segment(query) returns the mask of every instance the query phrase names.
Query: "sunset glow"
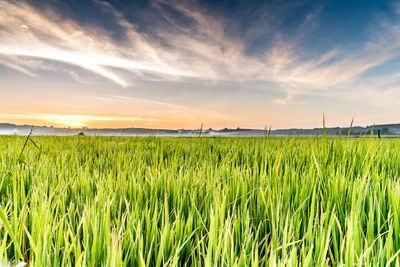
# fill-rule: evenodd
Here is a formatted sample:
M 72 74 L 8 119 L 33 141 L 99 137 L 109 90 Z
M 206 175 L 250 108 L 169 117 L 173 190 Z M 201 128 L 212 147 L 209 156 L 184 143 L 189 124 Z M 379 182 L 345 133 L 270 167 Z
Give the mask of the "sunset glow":
M 114 122 L 127 128 L 131 126 L 133 122 L 149 122 L 162 121 L 159 119 L 146 118 L 134 117 L 117 117 L 105 116 L 83 115 L 76 115 L 54 114 L 2 114 L 1 117 L 6 120 L 20 124 L 26 124 L 30 122 L 35 122 L 36 125 L 63 127 L 79 128 L 86 127 L 104 127 L 104 121 L 108 125 L 112 126 Z

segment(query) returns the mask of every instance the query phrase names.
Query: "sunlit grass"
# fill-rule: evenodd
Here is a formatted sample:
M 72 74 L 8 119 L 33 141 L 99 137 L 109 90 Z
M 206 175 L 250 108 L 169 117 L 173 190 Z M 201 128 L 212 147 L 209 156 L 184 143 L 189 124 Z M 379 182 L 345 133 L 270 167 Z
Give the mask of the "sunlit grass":
M 324 266 L 337 265 L 382 266 L 388 263 L 399 266 L 400 236 L 400 143 L 398 139 L 385 140 L 369 138 L 350 139 L 344 138 L 166 138 L 80 137 L 33 137 L 37 147 L 29 143 L 18 161 L 26 137 L 0 136 L 0 261 L 15 263 L 24 261 L 33 266 L 138 266 L 142 265 L 159 266 L 246 266 L 302 265 Z

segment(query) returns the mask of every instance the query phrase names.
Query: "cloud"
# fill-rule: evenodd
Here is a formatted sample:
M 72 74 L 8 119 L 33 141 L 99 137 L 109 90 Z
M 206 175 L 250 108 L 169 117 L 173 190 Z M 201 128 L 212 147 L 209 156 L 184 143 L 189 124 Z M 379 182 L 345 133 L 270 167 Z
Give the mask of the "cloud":
M 115 95 L 103 95 L 105 96 L 100 96 L 95 98 L 106 102 L 114 102 L 131 103 L 148 104 L 152 106 L 156 105 L 169 108 L 173 108 L 175 110 L 185 110 L 189 108 L 187 107 L 182 105 L 174 104 L 146 99 L 134 97 Z
M 231 22 L 222 16 L 217 16 L 193 1 L 182 1 L 178 3 L 165 0 L 152 1 L 152 5 L 167 24 L 168 28 L 159 27 L 151 29 L 151 34 L 141 32 L 109 3 L 97 0 L 97 5 L 112 16 L 124 35 L 123 41 L 114 39 L 109 31 L 94 25 L 82 25 L 78 22 L 60 16 L 53 10 L 39 10 L 23 1 L 15 2 L 0 2 L 0 64 L 17 70 L 31 76 L 37 75 L 35 71 L 41 68 L 49 67 L 45 60 L 57 61 L 77 66 L 97 74 L 123 87 L 131 85 L 135 78 L 145 80 L 157 76 L 162 80 L 184 81 L 188 79 L 196 79 L 212 81 L 233 81 L 237 82 L 256 81 L 272 82 L 287 93 L 286 98 L 274 100 L 279 104 L 285 104 L 299 94 L 319 94 L 351 83 L 366 71 L 399 56 L 400 30 L 398 26 L 382 21 L 380 30 L 371 31 L 369 40 L 355 49 L 349 50 L 342 47 L 337 47 L 322 53 L 310 55 L 307 47 L 302 46 L 302 41 L 316 25 L 315 19 L 320 15 L 321 7 L 313 10 L 298 27 L 298 35 L 286 37 L 269 29 L 264 30 L 273 36 L 271 45 L 261 54 L 254 56 L 246 55 L 246 40 L 251 39 L 255 32 L 249 28 L 249 36 L 226 34 Z M 166 5 L 192 22 L 186 26 L 180 23 L 164 10 Z M 32 59 L 36 64 L 28 62 Z
M 124 21 L 119 22 L 125 27 L 127 36 L 131 39 L 129 43 L 122 47 L 111 39 L 105 30 L 97 28 L 88 29 L 71 20 L 62 19 L 55 13 L 51 11 L 41 12 L 23 2 L 14 3 L 0 2 L 3 7 L 0 11 L 0 37 L 2 41 L 0 45 L 0 54 L 7 56 L 4 65 L 28 73 L 20 59 L 12 60 L 18 57 L 30 57 L 58 61 L 74 65 L 92 71 L 124 87 L 128 85 L 124 79 L 113 72 L 110 68 L 117 68 L 133 72 L 154 72 L 161 75 L 176 76 L 196 76 L 165 63 L 158 59 L 156 54 L 151 52 L 153 48 L 135 30 L 133 26 Z M 161 49 L 156 53 L 162 53 Z
M 0 65 L 3 65 L 9 68 L 14 69 L 32 77 L 37 77 L 36 73 L 31 70 L 32 66 L 30 66 L 30 62 L 29 60 L 25 60 L 14 55 L 1 55 L 0 58 Z M 32 67 L 36 69 L 36 66 Z

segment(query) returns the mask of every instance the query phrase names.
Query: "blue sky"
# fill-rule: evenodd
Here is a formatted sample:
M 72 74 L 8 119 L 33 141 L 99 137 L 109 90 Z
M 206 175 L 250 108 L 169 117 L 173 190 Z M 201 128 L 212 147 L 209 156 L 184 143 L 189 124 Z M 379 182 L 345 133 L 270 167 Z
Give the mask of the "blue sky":
M 263 128 L 270 125 L 274 128 L 321 126 L 322 114 L 326 115 L 328 126 L 348 125 L 353 117 L 358 125 L 399 122 L 400 102 L 400 4 L 395 1 L 228 1 L 171 1 L 163 0 L 141 1 L 8 1 L 0 0 L 0 122 L 8 122 L 58 126 L 184 128 L 198 128 L 202 123 L 208 128 L 240 127 Z

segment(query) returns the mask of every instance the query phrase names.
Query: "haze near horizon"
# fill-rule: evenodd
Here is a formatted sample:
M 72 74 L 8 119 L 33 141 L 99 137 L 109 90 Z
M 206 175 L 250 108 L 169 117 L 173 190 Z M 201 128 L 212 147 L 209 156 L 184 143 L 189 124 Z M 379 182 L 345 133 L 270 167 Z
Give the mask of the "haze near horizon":
M 196 129 L 203 124 L 205 128 L 263 128 L 272 124 L 274 129 L 295 127 L 304 128 L 321 127 L 322 113 L 326 115 L 328 126 L 348 126 L 353 116 L 355 125 L 367 125 L 398 122 L 400 94 L 400 4 L 395 1 L 255 1 L 174 1 L 162 0 L 140 1 L 0 1 L 0 122 L 65 127 L 116 128 L 137 127 L 173 129 L 183 128 Z

